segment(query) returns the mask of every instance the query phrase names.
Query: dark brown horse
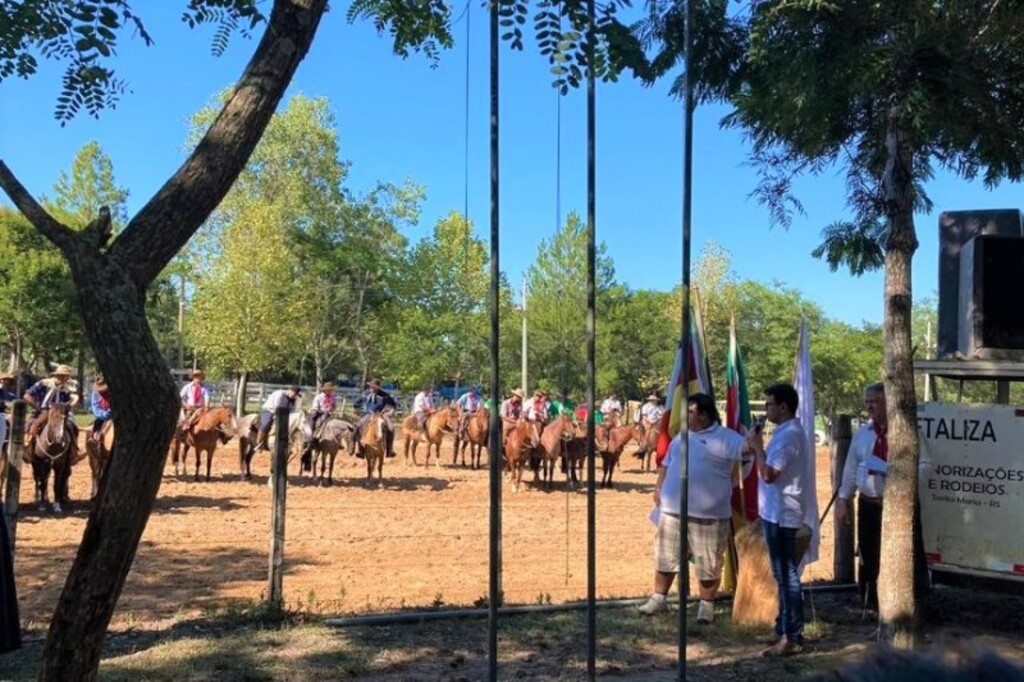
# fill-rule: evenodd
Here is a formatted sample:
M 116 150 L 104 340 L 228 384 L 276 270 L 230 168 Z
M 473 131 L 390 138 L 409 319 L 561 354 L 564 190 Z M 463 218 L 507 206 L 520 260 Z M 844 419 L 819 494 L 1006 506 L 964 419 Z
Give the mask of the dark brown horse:
M 424 466 L 428 466 L 432 449 L 436 452 L 436 465 L 440 469 L 440 449 L 445 431 L 454 433 L 457 429 L 457 416 L 455 410 L 450 407 L 446 407 L 428 415 L 423 430 L 419 427 L 415 415 L 411 414 L 402 421 L 402 429 L 404 440 L 405 461 L 408 465 L 411 452 L 413 466 L 418 465 L 416 458 L 416 450 L 419 442 L 427 442 L 427 453 Z
M 465 438 L 457 436 L 455 442 L 455 448 L 453 454 L 453 467 L 457 464 L 460 453 L 462 458 L 462 466 L 466 466 L 465 457 L 465 451 L 468 446 L 470 453 L 470 465 L 473 470 L 481 467 L 481 454 L 483 449 L 488 446 L 489 428 L 490 420 L 489 411 L 481 406 L 474 414 L 469 415 L 465 428 Z
M 25 458 L 32 466 L 36 492 L 36 501 L 39 506 L 40 511 L 44 511 L 49 503 L 47 488 L 51 471 L 54 475 L 54 501 L 52 507 L 54 512 L 58 513 L 62 512 L 61 505 L 69 502 L 67 486 L 72 466 L 78 458 L 78 450 L 77 443 L 78 429 L 68 418 L 69 404 L 53 404 L 45 411 L 45 422 L 33 440 L 32 447 L 25 453 Z
M 101 428 L 98 437 L 94 438 L 91 433 L 87 434 L 85 447 L 89 460 L 92 477 L 92 486 L 90 500 L 95 499 L 99 492 L 100 485 L 106 467 L 109 462 L 114 447 L 115 434 L 113 421 L 108 419 Z
M 200 417 L 191 429 L 185 433 L 184 444 L 195 450 L 195 480 L 200 481 L 200 463 L 202 454 L 206 452 L 206 480 L 210 481 L 212 460 L 218 441 L 225 444 L 231 439 L 237 430 L 237 426 L 233 410 L 228 407 L 221 406 L 209 410 Z M 174 460 L 175 472 L 178 473 L 178 448 L 176 442 L 174 450 Z M 187 464 L 183 454 L 181 461 L 182 473 L 187 473 Z
M 541 436 L 540 423 L 521 419 L 507 434 L 504 446 L 506 467 L 512 479 L 514 492 L 519 492 L 523 471 L 540 442 Z

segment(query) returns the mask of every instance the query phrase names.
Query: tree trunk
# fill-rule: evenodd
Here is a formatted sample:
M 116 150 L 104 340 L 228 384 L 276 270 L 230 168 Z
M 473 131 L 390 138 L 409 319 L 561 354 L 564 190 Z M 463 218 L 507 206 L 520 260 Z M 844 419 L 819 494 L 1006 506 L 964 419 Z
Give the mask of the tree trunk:
M 70 255 L 86 332 L 109 385 L 118 437 L 108 474 L 108 482 L 93 507 L 76 557 L 51 622 L 43 659 L 40 680 L 95 680 L 105 633 L 122 590 L 159 487 L 177 411 L 176 386 L 145 318 L 145 295 L 118 264 L 94 251 L 85 254 L 81 251 Z
M 888 427 L 888 474 L 883 511 L 881 561 L 879 587 L 880 638 L 900 648 L 914 648 L 918 637 L 918 615 L 914 565 L 914 528 L 919 527 L 918 486 L 919 444 L 911 340 L 912 282 L 912 257 L 918 246 L 913 219 L 914 197 L 912 152 L 901 130 L 898 115 L 891 111 L 886 142 L 888 153 L 883 183 L 888 230 L 885 263 L 885 335 L 884 382 L 887 401 Z
M 235 409 L 236 415 L 240 418 L 245 415 L 247 407 L 247 387 L 249 376 L 248 371 L 243 370 L 239 374 L 235 399 Z

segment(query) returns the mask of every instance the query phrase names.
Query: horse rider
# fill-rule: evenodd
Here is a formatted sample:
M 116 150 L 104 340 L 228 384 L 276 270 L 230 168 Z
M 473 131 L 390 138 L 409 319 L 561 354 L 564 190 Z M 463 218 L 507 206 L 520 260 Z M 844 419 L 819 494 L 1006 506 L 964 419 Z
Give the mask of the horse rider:
M 417 426 L 421 431 L 425 428 L 427 419 L 435 410 L 433 403 L 433 388 L 429 383 L 414 397 L 413 411 L 413 415 L 416 419 Z
M 260 422 L 257 437 L 257 450 L 269 451 L 268 441 L 269 433 L 275 419 L 277 409 L 287 407 L 291 412 L 295 412 L 298 408 L 296 404 L 301 394 L 301 387 L 294 385 L 287 388 L 273 391 L 263 403 L 260 413 Z
M 25 436 L 25 447 L 31 452 L 33 448 L 36 435 L 46 420 L 46 411 L 50 406 L 62 404 L 70 405 L 66 417 L 69 427 L 73 433 L 77 432 L 77 426 L 73 421 L 72 410 L 78 401 L 78 396 L 72 393 L 68 385 L 72 372 L 71 368 L 66 365 L 58 365 L 54 371 L 52 377 L 39 380 L 28 389 L 23 396 L 24 400 L 33 407 L 33 420 Z
M 90 409 L 94 417 L 94 421 L 91 429 L 90 436 L 92 440 L 99 441 L 101 432 L 103 426 L 111 417 L 111 402 L 109 394 L 109 389 L 103 376 L 99 375 L 95 379 L 90 400 Z
M 645 430 L 656 428 L 661 420 L 664 413 L 664 409 L 659 403 L 659 399 L 657 395 L 652 393 L 647 398 L 640 411 L 640 421 Z M 647 442 L 646 438 L 635 453 L 636 457 L 643 458 L 647 452 Z
M 519 388 L 515 388 L 510 392 L 510 397 L 501 403 L 500 414 L 502 425 L 503 442 L 509 432 L 516 426 L 523 416 L 523 406 L 524 392 Z
M 18 396 L 7 388 L 14 381 L 14 376 L 9 373 L 2 373 L 0 376 L 0 450 L 6 441 L 7 433 L 6 403 L 15 401 Z
M 387 408 L 398 410 L 398 404 L 390 394 L 383 390 L 379 379 L 373 379 L 367 383 L 367 389 L 360 401 L 364 414 L 356 426 L 353 438 L 357 457 L 362 458 L 361 436 L 373 413 L 382 412 Z M 383 427 L 386 444 L 387 457 L 396 457 L 393 450 L 394 436 L 394 429 L 389 419 L 383 417 Z
M 325 382 L 314 398 L 310 412 L 311 422 L 310 439 L 302 453 L 302 460 L 304 467 L 312 450 L 318 445 L 318 428 L 321 424 L 326 423 L 327 418 L 335 411 L 335 385 L 331 382 Z
M 460 411 L 459 427 L 458 436 L 461 440 L 465 440 L 467 436 L 467 432 L 468 424 L 473 415 L 479 410 L 482 404 L 480 394 L 475 387 L 470 387 L 469 390 L 462 394 L 458 399 L 456 403 Z
M 615 391 L 611 391 L 606 399 L 601 404 L 599 410 L 603 416 L 602 424 L 605 434 L 605 439 L 609 436 L 611 428 L 618 426 L 622 410 L 622 405 Z
M 524 402 L 522 406 L 522 412 L 524 417 L 529 421 L 539 422 L 542 425 L 547 422 L 549 409 L 548 394 L 545 390 L 538 388 L 531 397 Z
M 200 416 L 208 410 L 210 405 L 210 391 L 203 381 L 205 377 L 203 370 L 195 369 L 192 373 L 191 381 L 183 386 L 179 394 L 181 402 L 181 412 L 179 418 L 179 426 L 182 433 L 190 430 Z

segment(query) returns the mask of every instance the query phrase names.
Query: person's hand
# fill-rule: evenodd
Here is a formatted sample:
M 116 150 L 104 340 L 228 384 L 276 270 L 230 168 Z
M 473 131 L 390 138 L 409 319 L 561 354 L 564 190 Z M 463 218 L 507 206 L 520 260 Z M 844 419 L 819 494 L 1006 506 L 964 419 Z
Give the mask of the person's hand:
M 660 507 L 661 501 L 661 497 L 660 488 L 656 487 L 652 495 L 655 505 Z

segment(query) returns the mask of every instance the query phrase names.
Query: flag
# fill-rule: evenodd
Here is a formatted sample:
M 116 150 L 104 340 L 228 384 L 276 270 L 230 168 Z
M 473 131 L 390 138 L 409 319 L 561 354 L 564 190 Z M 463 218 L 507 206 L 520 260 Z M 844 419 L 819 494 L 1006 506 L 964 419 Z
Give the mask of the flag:
M 801 323 L 794 381 L 794 386 L 798 394 L 798 405 L 797 416 L 807 439 L 807 451 L 811 455 L 807 458 L 803 484 L 803 492 L 805 499 L 804 523 L 811 529 L 811 539 L 809 547 L 804 556 L 801 567 L 818 560 L 820 535 L 816 486 L 816 454 L 814 438 L 814 423 L 815 411 L 812 374 L 807 323 L 805 318 Z
M 659 436 L 656 451 L 656 461 L 659 466 L 666 455 L 671 440 L 680 431 L 682 415 L 686 413 L 682 399 L 682 373 L 684 357 L 687 364 L 687 375 L 689 379 L 688 395 L 698 393 L 714 394 L 710 378 L 710 368 L 705 350 L 703 327 L 700 313 L 699 294 L 693 289 L 688 333 L 678 349 L 671 377 L 666 392 L 665 409 L 660 426 Z
M 730 335 L 726 369 L 726 426 L 738 432 L 751 427 L 752 423 L 745 370 L 736 334 L 734 318 L 730 324 Z M 747 465 L 735 472 L 732 500 L 732 507 L 740 522 L 758 519 L 758 477 L 752 459 Z

